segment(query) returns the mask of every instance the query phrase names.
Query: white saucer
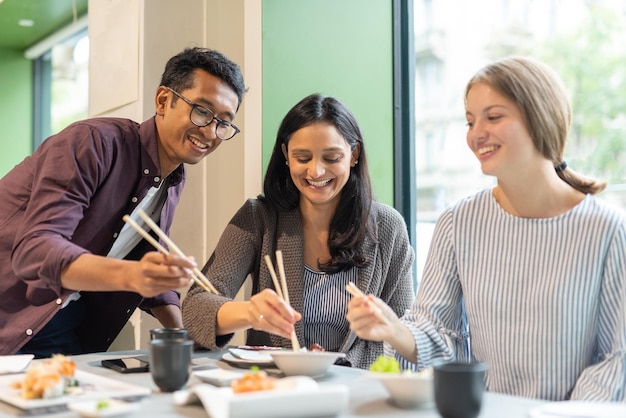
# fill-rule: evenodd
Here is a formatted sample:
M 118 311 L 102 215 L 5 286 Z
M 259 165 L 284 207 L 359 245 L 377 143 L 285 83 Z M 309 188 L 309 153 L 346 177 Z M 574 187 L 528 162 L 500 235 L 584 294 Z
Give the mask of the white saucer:
M 105 399 L 101 400 L 92 400 L 68 403 L 68 409 L 80 415 L 81 417 L 90 418 L 118 417 L 138 410 L 140 405 L 138 402 L 126 402 L 114 399 Z M 100 404 L 106 401 L 106 407 Z M 101 405 L 100 409 L 97 405 Z
M 273 361 L 270 353 L 275 352 L 270 350 L 249 350 L 234 348 L 229 348 L 228 351 L 236 358 L 246 360 L 254 361 L 269 362 Z
M 230 364 L 238 366 L 247 368 L 254 365 L 261 366 L 273 366 L 274 362 L 270 356 L 269 359 L 261 358 L 251 359 L 253 358 L 236 358 L 233 354 L 229 353 L 225 353 L 222 357 L 222 361 L 223 360 Z
M 246 371 L 234 370 L 227 370 L 218 368 L 216 369 L 205 370 L 195 371 L 191 373 L 200 380 L 205 383 L 209 383 L 216 386 L 229 386 L 232 381 L 237 379 L 241 379 L 245 375 Z

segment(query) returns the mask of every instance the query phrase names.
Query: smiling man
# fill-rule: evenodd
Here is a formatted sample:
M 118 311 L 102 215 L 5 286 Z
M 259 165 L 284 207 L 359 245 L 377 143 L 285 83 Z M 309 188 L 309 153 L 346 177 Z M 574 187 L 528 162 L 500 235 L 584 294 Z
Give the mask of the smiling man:
M 0 354 L 31 353 L 43 358 L 55 353 L 74 354 L 107 350 L 137 306 L 153 315 L 166 327 L 182 327 L 178 289 L 190 283 L 194 260 L 156 253 L 149 244 L 123 222 L 125 213 L 143 225 L 136 213 L 141 208 L 168 234 L 185 179 L 184 164 L 196 164 L 240 131 L 232 122 L 246 92 L 240 68 L 221 53 L 205 48 L 188 48 L 168 61 L 155 97 L 156 114 L 141 124 L 122 118 L 94 118 L 75 123 L 48 139 L 33 153 L 0 180 L 0 229 Z

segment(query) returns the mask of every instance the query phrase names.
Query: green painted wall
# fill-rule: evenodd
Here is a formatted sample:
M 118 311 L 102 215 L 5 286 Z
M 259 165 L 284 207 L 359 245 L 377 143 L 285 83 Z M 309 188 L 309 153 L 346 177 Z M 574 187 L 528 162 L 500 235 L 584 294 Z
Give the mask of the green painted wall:
M 392 1 L 385 0 L 263 0 L 263 167 L 267 166 L 279 124 L 289 109 L 308 94 L 317 93 L 333 96 L 345 103 L 355 115 L 361 127 L 373 182 L 374 193 L 377 199 L 393 206 L 393 166 Z
M 0 100 L 0 137 L 2 152 L 0 152 L 0 177 L 3 176 L 25 157 L 32 153 L 32 95 L 32 62 L 24 57 L 21 52 L 0 48 L 0 90 L 2 94 L 2 100 Z

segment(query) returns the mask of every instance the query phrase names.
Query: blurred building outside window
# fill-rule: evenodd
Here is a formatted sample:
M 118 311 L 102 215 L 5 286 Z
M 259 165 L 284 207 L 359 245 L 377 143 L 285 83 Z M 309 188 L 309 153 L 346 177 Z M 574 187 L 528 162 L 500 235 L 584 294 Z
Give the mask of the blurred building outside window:
M 84 32 L 52 48 L 52 67 L 51 134 L 57 133 L 71 123 L 87 117 L 88 93 L 88 75 L 89 41 L 88 34 Z
M 37 59 L 35 78 L 35 85 L 40 86 L 36 95 L 36 107 L 38 115 L 35 119 L 36 126 L 35 130 L 34 147 L 36 147 L 48 137 L 57 133 L 73 122 L 87 118 L 88 114 L 88 80 L 89 42 L 87 30 L 84 30 L 52 46 L 50 50 Z

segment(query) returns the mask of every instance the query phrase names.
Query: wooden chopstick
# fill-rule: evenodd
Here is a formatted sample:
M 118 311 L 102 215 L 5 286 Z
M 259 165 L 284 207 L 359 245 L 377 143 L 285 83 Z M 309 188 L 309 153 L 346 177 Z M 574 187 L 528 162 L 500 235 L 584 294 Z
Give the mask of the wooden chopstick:
M 273 264 L 269 255 L 265 255 L 265 260 L 273 282 L 275 289 L 276 287 L 276 292 L 280 298 L 284 300 L 284 299 L 281 286 L 277 278 L 274 268 Z
M 354 283 L 350 281 L 346 286 L 346 290 L 353 296 L 366 296 Z M 386 324 L 390 326 L 392 325 L 390 321 L 382 314 L 382 312 L 378 306 L 373 306 L 373 312 L 376 317 L 380 320 Z M 369 304 L 369 299 L 368 302 Z
M 265 260 L 267 265 L 275 287 L 277 293 L 279 297 L 283 300 L 290 306 L 285 274 L 282 256 L 282 253 L 279 249 L 276 253 L 278 268 L 282 284 L 282 287 L 278 280 L 272 261 L 268 255 L 265 256 Z M 294 330 L 291 335 L 292 350 L 296 351 L 300 351 L 301 348 Z
M 137 212 L 138 214 L 146 223 L 168 246 L 175 254 L 181 257 L 187 257 L 180 249 L 161 229 L 141 208 Z M 209 288 L 211 292 L 217 295 L 221 294 L 217 290 L 197 267 L 193 268 L 193 272 L 196 278 Z
M 282 255 L 282 251 L 277 249 L 276 253 L 277 264 L 281 281 L 283 294 L 284 299 L 289 306 L 290 302 L 288 291 L 286 280 Z
M 146 231 L 133 220 L 129 215 L 124 215 L 123 220 L 133 228 L 137 232 L 151 244 L 160 252 L 166 255 L 170 252 L 165 248 L 157 241 Z M 205 291 L 212 292 L 201 280 L 194 276 L 193 278 L 195 282 L 199 284 Z
M 122 219 L 160 252 L 167 255 L 171 252 L 165 248 L 145 230 L 140 226 L 129 216 L 125 215 Z M 163 239 L 168 245 L 172 249 L 176 248 L 178 250 L 176 254 L 182 257 L 187 257 L 175 245 L 171 246 L 170 243 L 174 244 L 157 225 L 142 210 L 138 210 L 138 214 L 144 220 L 149 219 L 150 223 L 146 222 L 162 239 L 166 236 L 167 240 Z M 211 293 L 220 294 L 205 276 L 196 268 L 193 269 L 194 274 L 193 278 L 195 282 L 207 292 Z
M 124 215 L 123 220 L 133 228 L 137 232 L 151 244 L 160 252 L 167 255 L 170 252 L 165 248 L 157 241 L 146 231 L 142 228 L 128 215 Z

